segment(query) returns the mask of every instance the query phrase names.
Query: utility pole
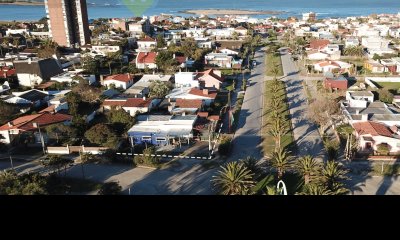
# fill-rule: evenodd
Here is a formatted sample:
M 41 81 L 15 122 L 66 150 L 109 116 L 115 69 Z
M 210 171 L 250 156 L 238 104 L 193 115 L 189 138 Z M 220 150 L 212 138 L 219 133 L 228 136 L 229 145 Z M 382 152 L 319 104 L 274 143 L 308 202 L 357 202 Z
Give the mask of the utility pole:
M 43 136 L 41 132 L 39 123 L 35 122 L 37 123 L 33 123 L 33 126 L 37 128 L 38 128 L 40 138 L 42 146 L 43 154 L 46 155 L 45 146 L 44 140 Z

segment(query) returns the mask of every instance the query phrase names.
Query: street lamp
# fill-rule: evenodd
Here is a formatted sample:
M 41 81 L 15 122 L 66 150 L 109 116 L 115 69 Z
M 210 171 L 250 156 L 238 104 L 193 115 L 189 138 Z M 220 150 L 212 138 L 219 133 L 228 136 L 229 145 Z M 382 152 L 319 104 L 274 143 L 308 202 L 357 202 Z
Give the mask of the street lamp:
M 287 195 L 287 191 L 285 183 L 281 180 L 280 180 L 277 185 L 277 189 L 278 195 Z

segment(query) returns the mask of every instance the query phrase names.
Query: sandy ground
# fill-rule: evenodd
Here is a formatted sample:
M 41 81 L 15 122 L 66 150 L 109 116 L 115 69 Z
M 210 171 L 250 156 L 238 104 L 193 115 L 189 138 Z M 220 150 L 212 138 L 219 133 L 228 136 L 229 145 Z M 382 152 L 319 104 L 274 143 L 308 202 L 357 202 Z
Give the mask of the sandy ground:
M 230 9 L 232 10 L 226 9 L 201 9 L 197 10 L 188 10 L 183 12 L 186 13 L 200 15 L 252 15 L 271 14 L 277 14 L 281 12 L 276 11 L 261 11 L 241 10 L 236 10 Z

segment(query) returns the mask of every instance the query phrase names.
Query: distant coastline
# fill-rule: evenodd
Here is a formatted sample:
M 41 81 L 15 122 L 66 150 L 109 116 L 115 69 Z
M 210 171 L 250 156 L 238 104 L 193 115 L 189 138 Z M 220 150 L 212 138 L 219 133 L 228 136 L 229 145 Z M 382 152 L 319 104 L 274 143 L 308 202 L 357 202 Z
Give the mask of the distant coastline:
M 40 6 L 44 5 L 44 2 L 0 2 L 0 5 L 11 5 L 26 6 Z
M 284 13 L 284 11 L 278 11 L 258 10 L 247 10 L 227 9 L 198 9 L 194 10 L 190 10 L 178 11 L 181 13 L 199 15 L 276 15 Z

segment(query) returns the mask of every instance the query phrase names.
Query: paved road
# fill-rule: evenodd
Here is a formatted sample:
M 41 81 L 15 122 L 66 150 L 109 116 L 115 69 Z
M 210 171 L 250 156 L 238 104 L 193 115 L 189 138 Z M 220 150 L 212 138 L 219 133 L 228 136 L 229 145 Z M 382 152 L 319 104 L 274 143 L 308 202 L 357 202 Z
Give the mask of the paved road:
M 262 123 L 263 95 L 265 72 L 265 59 L 264 50 L 262 49 L 256 52 L 254 60 L 257 60 L 257 66 L 252 70 L 250 80 L 250 86 L 247 88 L 239 119 L 238 128 L 235 134 L 233 142 L 233 150 L 231 154 L 231 159 L 235 160 L 249 156 L 253 156 L 257 159 L 262 159 L 263 156 L 262 151 L 262 146 L 261 129 Z
M 290 54 L 287 54 L 285 50 L 281 50 L 281 56 L 284 74 L 287 77 L 283 78 L 286 84 L 287 94 L 292 123 L 294 138 L 298 147 L 298 156 L 311 155 L 321 160 L 324 159 L 324 149 L 321 137 L 318 132 L 317 126 L 307 119 L 307 100 L 300 76 L 298 73 L 298 69 L 292 60 Z
M 355 174 L 351 175 L 351 180 L 347 183 L 351 190 L 350 195 L 398 195 L 400 192 L 400 177 L 393 177 L 371 176 L 353 175 Z

